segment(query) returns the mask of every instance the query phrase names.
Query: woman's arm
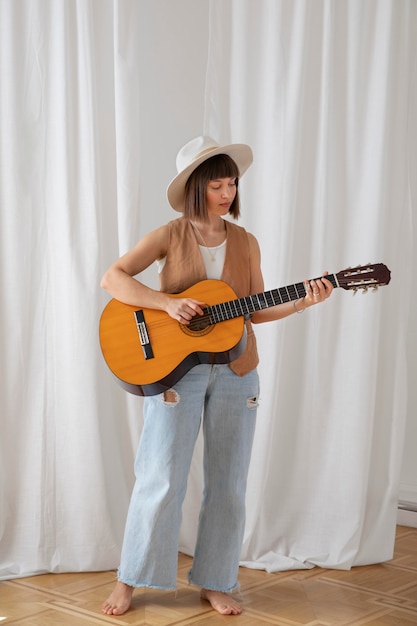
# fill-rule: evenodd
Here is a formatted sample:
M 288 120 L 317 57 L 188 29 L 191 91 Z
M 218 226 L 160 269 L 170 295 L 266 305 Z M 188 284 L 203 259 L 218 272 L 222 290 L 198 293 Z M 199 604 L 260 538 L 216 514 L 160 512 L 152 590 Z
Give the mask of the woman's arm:
M 157 290 L 151 289 L 134 277 L 142 272 L 158 259 L 165 258 L 168 249 L 169 231 L 168 224 L 146 235 L 128 252 L 113 263 L 103 276 L 101 286 L 114 298 L 126 304 L 165 311 L 174 319 L 184 324 L 188 324 L 190 319 L 197 314 L 203 315 L 202 307 L 205 303 L 189 298 L 175 298 Z
M 295 301 L 274 306 L 264 310 L 256 312 L 252 315 L 252 323 L 261 323 L 281 319 L 296 312 L 300 312 L 306 308 L 322 302 L 330 296 L 333 290 L 332 284 L 324 278 L 317 280 L 305 281 L 305 285 L 307 293 L 305 297 Z M 264 291 L 264 282 L 261 269 L 261 257 L 259 245 L 255 237 L 248 232 L 249 237 L 251 272 L 251 290 L 252 294 L 259 293 Z M 325 271 L 324 275 L 328 274 Z

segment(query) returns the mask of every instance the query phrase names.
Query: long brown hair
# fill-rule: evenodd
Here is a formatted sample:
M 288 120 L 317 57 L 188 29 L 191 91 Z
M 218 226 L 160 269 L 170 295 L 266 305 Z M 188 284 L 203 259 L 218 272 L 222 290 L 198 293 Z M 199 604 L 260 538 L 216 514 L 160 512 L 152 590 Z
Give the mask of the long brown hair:
M 194 170 L 186 182 L 185 189 L 184 216 L 191 220 L 195 220 L 208 221 L 208 217 L 206 201 L 206 191 L 207 185 L 210 181 L 222 178 L 236 178 L 236 194 L 234 200 L 229 209 L 229 213 L 236 220 L 240 214 L 240 204 L 238 190 L 239 170 L 237 165 L 231 157 L 225 154 L 221 154 L 210 158 L 205 161 Z

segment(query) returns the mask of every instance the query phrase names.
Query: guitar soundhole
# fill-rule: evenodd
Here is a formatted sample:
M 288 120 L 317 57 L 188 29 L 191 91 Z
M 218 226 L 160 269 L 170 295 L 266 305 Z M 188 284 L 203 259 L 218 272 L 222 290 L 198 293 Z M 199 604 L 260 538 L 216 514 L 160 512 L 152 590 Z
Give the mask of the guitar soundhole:
M 213 330 L 214 326 L 210 324 L 210 320 L 209 315 L 206 314 L 201 316 L 197 315 L 190 321 L 189 325 L 179 324 L 182 331 L 186 334 L 190 336 L 203 336 L 207 334 Z

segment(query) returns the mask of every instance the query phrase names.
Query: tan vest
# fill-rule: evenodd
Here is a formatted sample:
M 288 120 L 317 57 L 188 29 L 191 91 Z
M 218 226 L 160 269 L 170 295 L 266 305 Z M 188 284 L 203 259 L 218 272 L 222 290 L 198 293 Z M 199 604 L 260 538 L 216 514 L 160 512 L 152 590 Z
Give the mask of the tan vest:
M 187 218 L 181 217 L 169 223 L 169 245 L 164 267 L 160 274 L 160 289 L 167 293 L 180 293 L 196 283 L 207 278 L 205 267 L 192 226 Z M 222 273 L 221 280 L 230 285 L 239 298 L 251 295 L 249 242 L 246 229 L 225 220 L 227 239 L 225 261 Z M 231 369 L 240 376 L 244 375 L 254 369 L 259 362 L 256 341 L 251 322 L 247 320 L 246 324 L 247 336 L 247 344 L 244 353 L 230 364 Z

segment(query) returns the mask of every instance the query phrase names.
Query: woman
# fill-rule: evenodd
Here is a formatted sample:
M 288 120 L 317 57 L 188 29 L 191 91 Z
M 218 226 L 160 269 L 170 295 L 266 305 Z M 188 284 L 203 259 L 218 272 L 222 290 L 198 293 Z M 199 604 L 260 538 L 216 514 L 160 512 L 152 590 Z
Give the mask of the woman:
M 237 577 L 245 520 L 245 490 L 253 438 L 259 390 L 256 343 L 251 324 L 280 319 L 325 300 L 332 292 L 332 284 L 326 278 L 305 283 L 306 296 L 296 301 L 275 306 L 255 313 L 246 321 L 247 339 L 245 351 L 229 364 L 198 364 L 183 376 L 173 388 L 159 395 L 146 397 L 144 403 L 144 424 L 135 464 L 136 481 L 128 513 L 117 586 L 101 608 L 105 614 L 121 615 L 129 609 L 134 587 L 175 588 L 181 511 L 193 451 L 201 422 L 204 434 L 204 491 L 192 569 L 189 573 L 189 582 L 201 588 L 201 597 L 221 614 L 240 614 L 242 607 L 230 594 L 237 586 Z M 173 319 L 186 326 L 194 316 L 203 315 L 204 302 L 190 297 L 172 297 L 205 278 L 220 279 L 230 285 L 239 298 L 264 291 L 259 246 L 255 237 L 231 221 L 222 219 L 228 215 L 237 220 L 240 212 L 238 188 L 239 179 L 253 161 L 250 146 L 239 144 L 221 146 L 208 137 L 199 137 L 184 145 L 177 157 L 178 174 L 171 182 L 166 193 L 170 204 L 181 216 L 143 237 L 134 248 L 113 264 L 105 274 L 101 284 L 113 297 L 127 304 L 165 311 Z M 158 267 L 161 291 L 154 291 L 134 277 L 156 262 Z

